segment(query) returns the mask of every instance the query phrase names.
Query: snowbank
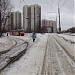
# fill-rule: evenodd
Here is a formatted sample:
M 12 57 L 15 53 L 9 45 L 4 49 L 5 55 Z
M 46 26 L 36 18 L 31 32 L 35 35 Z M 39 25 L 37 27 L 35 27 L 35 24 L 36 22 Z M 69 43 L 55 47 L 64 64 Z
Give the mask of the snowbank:
M 12 69 L 11 67 L 8 71 L 7 70 L 1 75 L 41 75 L 42 68 L 43 64 L 44 56 L 46 48 L 48 34 L 40 35 L 42 34 L 37 34 L 37 38 L 34 43 L 32 42 L 30 43 L 29 48 L 26 53 L 22 58 L 21 56 L 21 59 L 13 64 Z
M 57 36 L 59 34 L 56 35 L 53 35 L 58 42 L 64 49 L 70 57 L 74 60 L 75 60 L 75 44 L 70 43 L 66 41 L 62 38 L 59 37 Z M 61 37 L 64 36 L 62 37 L 67 36 L 67 35 L 60 34 L 59 35 L 60 36 L 61 35 Z M 68 39 L 68 37 L 65 38 Z M 72 39 L 73 39 L 73 38 L 72 37 Z
M 58 34 L 58 36 L 62 37 L 67 40 L 73 42 L 75 42 L 75 36 L 72 36 L 64 34 Z
M 0 52 L 3 51 L 4 51 L 10 48 L 16 44 L 16 42 L 12 39 L 11 39 L 8 37 L 1 37 L 0 40 Z

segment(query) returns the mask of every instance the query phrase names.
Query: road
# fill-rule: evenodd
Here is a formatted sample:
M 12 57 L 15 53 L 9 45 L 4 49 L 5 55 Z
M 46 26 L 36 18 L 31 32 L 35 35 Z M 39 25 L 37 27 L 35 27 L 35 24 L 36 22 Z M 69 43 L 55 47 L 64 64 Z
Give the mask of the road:
M 47 45 L 47 49 L 45 53 L 45 56 L 43 64 L 42 75 L 75 75 L 75 62 L 70 56 L 67 52 L 69 51 L 66 52 L 64 49 L 66 47 L 62 48 L 62 47 L 63 46 L 59 45 L 63 43 L 58 44 L 58 42 L 54 39 L 57 39 L 54 33 L 54 36 L 53 34 L 49 34 L 48 39 Z M 59 40 L 61 39 L 60 37 Z M 66 44 L 66 41 L 65 42 Z M 66 49 L 67 51 L 67 48 Z

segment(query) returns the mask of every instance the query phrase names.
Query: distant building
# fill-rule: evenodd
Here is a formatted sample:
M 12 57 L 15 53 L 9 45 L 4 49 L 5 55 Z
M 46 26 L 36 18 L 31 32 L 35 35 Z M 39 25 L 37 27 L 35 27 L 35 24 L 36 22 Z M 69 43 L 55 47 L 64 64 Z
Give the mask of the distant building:
M 18 11 L 14 12 L 9 12 L 8 15 L 9 16 L 8 19 L 7 30 L 14 30 L 21 29 L 21 13 Z
M 34 13 L 35 11 L 34 16 L 34 20 L 35 18 L 34 23 L 34 31 L 36 32 L 40 32 L 41 24 L 41 6 L 40 6 L 36 4 L 35 6 L 34 4 Z
M 56 21 L 53 21 L 53 32 L 56 33 L 57 31 L 57 25 Z
M 42 29 L 44 27 L 48 30 L 44 32 L 55 33 L 57 32 L 57 26 L 56 21 L 51 20 L 47 20 L 46 19 L 42 20 Z
M 6 30 L 10 30 L 14 29 L 14 28 L 13 24 L 14 26 L 13 18 L 13 12 L 9 12 L 8 15 L 9 17 L 8 18 L 7 27 L 6 25 Z
M 21 14 L 18 10 L 16 13 L 16 17 L 17 23 L 16 21 L 17 25 L 16 28 L 19 29 L 21 29 L 22 26 L 20 25 L 22 25 L 21 20 Z
M 41 24 L 41 6 L 40 6 L 37 4 L 33 5 L 29 5 L 31 6 L 25 5 L 23 8 L 23 26 L 24 30 L 28 32 L 28 31 L 31 32 L 40 32 Z
M 31 7 L 27 5 L 26 4 L 23 8 L 23 27 L 26 32 L 30 32 L 31 30 Z
M 34 30 L 35 18 L 34 20 L 35 17 L 35 15 L 34 12 L 35 14 L 34 10 L 35 10 L 34 7 L 35 9 L 34 5 L 31 5 L 31 32 L 35 31 Z

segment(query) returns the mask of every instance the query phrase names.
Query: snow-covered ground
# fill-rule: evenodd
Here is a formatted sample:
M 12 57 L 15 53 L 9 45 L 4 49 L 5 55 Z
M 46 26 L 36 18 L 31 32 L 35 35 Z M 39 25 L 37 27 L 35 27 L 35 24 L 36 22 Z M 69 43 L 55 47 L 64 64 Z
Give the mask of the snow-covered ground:
M 29 46 L 27 51 L 26 54 L 21 57 L 19 61 L 17 61 L 10 66 L 10 68 L 6 68 L 4 71 L 4 73 L 3 71 L 0 75 L 41 75 L 41 74 L 43 63 L 45 53 L 46 47 L 47 42 L 48 34 L 42 34 L 44 35 L 41 34 L 37 34 L 37 37 L 34 43 L 32 41 L 31 34 L 26 34 L 25 36 L 30 38 L 21 37 L 23 36 L 19 37 L 15 37 L 17 38 L 24 39 L 22 40 L 27 40 L 29 42 Z
M 46 53 L 45 58 L 43 69 L 42 75 L 75 75 L 75 64 L 72 60 L 64 50 L 58 43 L 53 36 L 54 35 L 55 37 L 55 34 L 49 34 L 49 36 L 48 40 Z M 59 38 L 58 38 L 58 39 L 62 40 Z M 65 43 L 64 42 L 64 44 L 65 44 Z
M 8 37 L 1 37 L 0 40 L 0 52 L 3 51 L 4 51 L 10 48 L 16 44 L 16 42 L 12 39 L 11 39 Z
M 18 39 L 24 41 L 28 42 L 28 48 L 25 54 L 17 61 L 16 61 L 9 66 L 0 73 L 0 75 L 41 75 L 41 74 L 42 73 L 43 73 L 43 68 L 46 69 L 44 70 L 44 74 L 42 74 L 43 75 L 49 75 L 49 73 L 52 73 L 52 75 L 57 75 L 55 74 L 64 75 L 75 75 L 75 71 L 73 74 L 73 69 L 75 69 L 74 63 L 73 63 L 71 58 L 70 57 L 73 56 L 72 58 L 75 58 L 75 56 L 74 52 L 75 52 L 74 48 L 75 44 L 70 43 L 63 39 L 62 37 L 63 37 L 68 40 L 70 40 L 74 42 L 73 37 L 74 39 L 74 36 L 72 37 L 68 35 L 60 34 L 54 34 L 48 35 L 47 33 L 45 34 L 37 34 L 36 37 L 37 37 L 34 43 L 31 36 L 33 35 L 31 34 L 25 34 L 25 36 L 11 36 L 9 35 L 10 38 L 14 38 L 18 40 Z M 17 55 L 15 53 L 11 53 L 11 50 L 10 53 L 8 51 L 7 56 L 11 56 L 10 57 Z M 20 46 L 19 47 L 19 48 L 15 49 L 16 52 L 19 52 L 16 50 L 20 50 L 20 51 L 22 50 L 18 49 L 21 48 L 23 49 L 25 46 L 26 45 L 22 46 L 24 45 Z M 62 46 L 67 50 L 62 49 L 61 46 Z M 44 61 L 46 58 L 46 61 L 47 60 L 45 65 L 44 63 L 46 62 Z M 20 43 L 21 43 L 21 41 L 17 42 Z M 45 58 L 45 56 L 46 56 L 48 57 Z M 55 39 L 53 38 L 54 36 L 55 38 Z M 47 40 L 48 37 L 48 42 Z M 45 68 L 43 67 L 44 66 L 45 66 Z M 69 52 L 69 56 L 68 54 Z M 50 67 L 51 66 L 53 67 Z
M 3 34 L 3 36 L 0 38 L 0 52 L 5 51 L 9 49 L 12 47 L 15 46 L 15 45 L 17 46 L 18 45 L 22 43 L 22 40 L 24 40 L 28 42 L 31 40 L 31 36 L 32 34 L 25 34 L 25 36 L 12 36 L 12 35 L 7 36 L 6 34 Z M 19 40 L 19 43 L 16 41 Z M 16 45 L 16 44 L 18 44 Z M 16 39 L 16 40 L 15 39 Z M 21 39 L 21 40 L 20 40 Z
M 74 36 L 72 39 L 72 37 L 68 35 L 59 34 L 55 35 L 56 34 L 53 35 L 60 45 L 64 48 L 65 48 L 65 50 L 74 61 L 75 59 L 75 43 L 72 43 L 70 42 L 73 41 L 74 42 L 73 39 L 75 39 Z M 71 40 L 71 41 L 67 42 L 69 41 L 64 40 L 65 37 L 65 39 L 68 39 L 66 40 Z M 63 37 L 64 37 L 63 39 L 62 37 Z M 58 36 L 57 37 L 57 35 L 58 35 Z M 60 36 L 60 37 L 59 38 L 59 36 Z
M 4 37 L 3 36 L 1 40 L 2 42 L 6 42 L 4 43 L 5 46 L 7 46 L 5 43 L 8 43 L 9 41 L 8 40 L 12 39 L 10 42 L 12 42 L 14 40 L 16 43 L 15 46 L 12 47 L 9 46 L 13 44 L 10 43 L 10 45 L 8 45 L 9 49 L 7 49 L 6 51 L 4 50 L 5 49 L 5 47 L 3 47 L 3 51 L 0 53 L 1 55 L 0 55 L 0 69 L 1 69 L 5 66 L 11 61 L 11 58 L 17 57 L 21 52 L 25 50 L 27 46 L 26 40 L 24 40 L 22 39 L 23 37 L 20 37 L 20 36 L 9 36 L 8 37 L 6 35 Z M 29 36 L 28 35 L 24 36 L 24 39 L 26 39 L 27 37 L 29 38 Z M 5 40 L 5 38 L 9 38 Z M 2 39 L 4 39 L 2 40 Z M 19 38 L 20 37 L 20 38 Z M 4 40 L 5 40 L 5 41 Z M 1 46 L 2 47 L 2 46 Z M 23 53 L 22 54 L 23 54 Z
M 59 34 L 57 35 L 63 37 L 67 40 L 70 41 L 75 42 L 75 36 L 71 36 L 67 34 Z M 73 33 L 72 35 L 74 35 Z

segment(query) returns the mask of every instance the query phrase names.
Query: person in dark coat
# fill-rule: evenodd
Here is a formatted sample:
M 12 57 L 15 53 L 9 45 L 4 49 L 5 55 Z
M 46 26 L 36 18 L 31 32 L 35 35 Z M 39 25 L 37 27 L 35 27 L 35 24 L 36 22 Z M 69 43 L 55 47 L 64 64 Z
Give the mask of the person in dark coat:
M 8 37 L 8 32 L 7 35 Z
M 36 35 L 34 32 L 32 35 L 33 43 L 35 41 Z

